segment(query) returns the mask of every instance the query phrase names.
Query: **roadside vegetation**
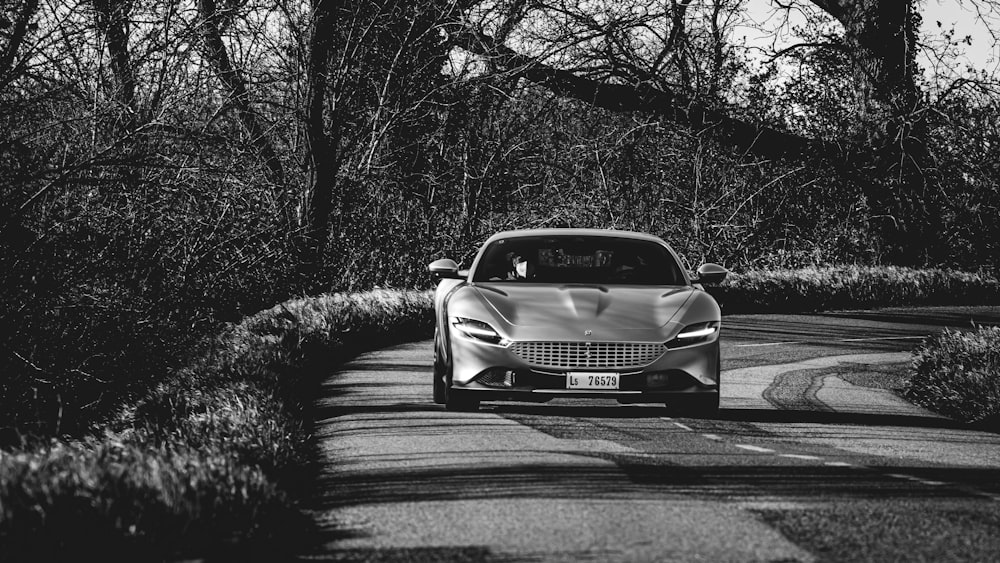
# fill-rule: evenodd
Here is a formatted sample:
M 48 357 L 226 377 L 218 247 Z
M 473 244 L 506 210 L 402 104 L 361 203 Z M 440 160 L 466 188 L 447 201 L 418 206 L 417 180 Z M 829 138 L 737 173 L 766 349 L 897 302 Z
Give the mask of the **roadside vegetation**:
M 429 290 L 377 290 L 294 299 L 242 319 L 208 342 L 190 364 L 169 374 L 156 386 L 83 439 L 54 439 L 0 453 L 0 538 L 6 560 L 43 560 L 81 553 L 101 553 L 105 559 L 168 559 L 214 556 L 264 560 L 290 555 L 280 550 L 309 546 L 311 526 L 300 510 L 315 459 L 310 440 L 311 404 L 321 378 L 338 364 L 363 351 L 433 334 L 432 295 Z M 948 294 L 963 295 L 978 302 L 1000 302 L 1000 281 L 987 276 L 896 268 L 862 268 L 847 266 L 766 272 L 754 271 L 737 274 L 717 289 L 740 312 L 790 312 L 865 306 L 873 299 L 900 305 L 954 304 Z M 997 414 L 1000 328 L 971 333 L 948 332 L 924 344 L 914 355 L 915 370 L 905 394 L 916 402 L 962 420 L 977 421 Z
M 976 330 L 963 332 L 948 330 L 929 338 L 914 351 L 911 369 L 911 377 L 903 394 L 909 400 L 954 419 L 979 425 L 994 431 L 1000 431 L 1000 327 L 980 327 Z
M 1000 281 L 992 275 L 939 269 L 917 269 L 893 266 L 818 266 L 791 269 L 781 268 L 732 273 L 721 286 L 707 288 L 722 305 L 724 314 L 802 312 L 841 309 L 887 307 L 913 305 L 933 306 L 937 305 L 1000 304 Z
M 0 453 L 0 560 L 47 561 L 97 555 L 103 560 L 165 560 L 208 557 L 270 561 L 294 555 L 282 550 L 302 549 L 309 539 L 310 523 L 297 507 L 315 460 L 311 447 L 311 406 L 321 375 L 359 351 L 430 333 L 432 325 L 430 294 L 412 291 L 375 291 L 292 300 L 251 316 L 221 332 L 192 364 L 171 374 L 136 403 L 127 407 L 99 432 L 77 440 L 54 439 L 34 446 Z

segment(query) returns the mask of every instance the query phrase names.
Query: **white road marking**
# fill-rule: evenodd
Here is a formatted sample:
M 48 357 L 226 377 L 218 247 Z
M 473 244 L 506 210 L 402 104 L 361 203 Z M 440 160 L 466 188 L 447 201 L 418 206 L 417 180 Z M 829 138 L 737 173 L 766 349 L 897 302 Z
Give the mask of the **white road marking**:
M 800 454 L 777 454 L 781 457 L 793 459 L 808 460 L 819 460 L 823 458 L 817 456 Z
M 774 450 L 757 446 L 740 444 L 733 444 L 737 447 L 745 450 L 762 453 L 774 453 Z
M 864 338 L 842 339 L 836 341 L 843 342 L 861 342 L 872 341 L 895 340 L 907 340 L 922 339 L 927 336 L 900 336 L 896 337 L 872 337 Z
M 833 342 L 867 342 L 893 340 L 912 340 L 923 339 L 927 336 L 897 336 L 895 337 L 872 337 L 858 338 L 836 339 L 830 340 Z M 733 347 L 765 347 L 785 345 L 796 344 L 813 344 L 815 341 L 804 340 L 806 341 L 788 341 L 765 343 L 743 344 L 737 344 Z
M 839 461 L 829 461 L 824 463 L 824 465 L 834 467 L 858 467 L 853 464 L 845 462 Z
M 879 364 L 904 361 L 910 354 L 902 352 L 886 354 L 874 354 L 825 357 L 789 364 L 730 370 L 729 375 L 746 372 L 749 377 L 742 378 L 746 397 L 758 396 L 760 388 L 765 388 L 767 383 L 779 374 L 792 369 L 819 369 L 839 365 L 844 362 L 874 363 Z M 933 480 L 902 473 L 886 473 L 883 469 L 836 460 L 826 462 L 822 456 L 793 453 L 782 453 L 773 449 L 754 445 L 732 443 L 734 436 L 700 433 L 702 438 L 731 445 L 746 451 L 783 458 L 800 460 L 828 467 L 845 468 L 856 471 L 869 470 L 888 478 L 912 482 L 915 486 L 932 487 L 948 487 L 961 486 L 954 483 Z M 842 399 L 846 391 L 854 391 L 854 386 L 835 378 L 827 378 L 834 384 L 823 387 L 819 392 L 828 391 L 827 396 L 836 391 L 842 402 L 848 403 L 845 412 L 857 410 L 860 405 L 869 409 L 871 405 L 855 400 L 849 401 Z M 885 341 L 890 340 L 917 340 L 923 336 L 906 336 L 902 337 L 884 337 L 841 339 L 841 342 Z M 1000 502 L 1000 494 L 973 490 L 972 493 L 995 502 Z M 681 429 L 694 432 L 698 430 L 667 417 L 659 417 Z M 936 416 L 907 404 L 908 410 L 899 410 L 903 414 L 917 413 L 926 416 Z M 746 346 L 774 346 L 786 344 L 809 344 L 798 341 L 741 345 Z M 895 404 L 882 402 L 876 405 L 883 411 Z M 737 399 L 745 398 L 741 394 Z M 763 381 L 758 382 L 753 377 Z M 766 428 L 770 425 L 760 425 Z
M 906 480 L 928 486 L 945 486 L 950 484 L 946 482 L 927 480 L 911 475 L 891 473 L 886 473 L 885 476 Z
M 809 461 L 822 461 L 822 457 L 813 455 L 789 453 L 779 453 L 772 449 L 758 446 L 743 444 L 733 444 L 735 447 L 758 453 L 773 454 L 777 457 Z M 938 481 L 927 480 L 911 475 L 896 473 L 883 473 L 888 477 L 909 481 L 931 487 L 946 486 L 950 483 Z M 864 467 L 842 461 L 823 461 L 823 465 L 831 467 L 860 469 Z M 676 421 L 669 417 L 659 417 L 663 420 L 667 421 L 686 431 L 694 431 L 691 427 Z M 724 438 L 716 434 L 704 433 L 700 435 L 707 439 L 724 443 Z M 1000 495 L 982 492 L 977 492 L 980 496 L 988 498 L 1000 503 Z M 643 457 L 657 457 L 651 454 L 636 454 Z

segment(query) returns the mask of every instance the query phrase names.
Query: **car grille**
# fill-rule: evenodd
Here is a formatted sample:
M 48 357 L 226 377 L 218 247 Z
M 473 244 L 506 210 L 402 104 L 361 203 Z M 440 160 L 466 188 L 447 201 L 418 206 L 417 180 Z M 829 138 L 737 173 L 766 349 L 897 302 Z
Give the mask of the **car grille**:
M 641 367 L 650 364 L 666 350 L 662 344 L 650 343 L 564 342 L 516 342 L 509 349 L 526 362 L 534 366 L 561 369 L 620 369 Z

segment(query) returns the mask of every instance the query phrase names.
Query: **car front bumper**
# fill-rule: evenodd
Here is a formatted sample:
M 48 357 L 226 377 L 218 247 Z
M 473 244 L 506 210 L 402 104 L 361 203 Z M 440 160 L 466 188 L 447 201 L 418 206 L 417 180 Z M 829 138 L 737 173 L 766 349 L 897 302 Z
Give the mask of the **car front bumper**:
M 599 366 L 591 368 L 557 368 L 530 364 L 507 346 L 491 345 L 460 334 L 453 334 L 450 344 L 452 355 L 452 386 L 457 389 L 467 390 L 490 400 L 545 401 L 559 397 L 609 398 L 624 402 L 661 402 L 680 395 L 719 393 L 719 342 L 717 336 L 709 341 L 674 349 L 663 348 L 663 352 L 648 364 L 617 369 Z M 615 390 L 583 390 L 567 388 L 567 372 L 613 372 L 619 374 L 619 388 Z

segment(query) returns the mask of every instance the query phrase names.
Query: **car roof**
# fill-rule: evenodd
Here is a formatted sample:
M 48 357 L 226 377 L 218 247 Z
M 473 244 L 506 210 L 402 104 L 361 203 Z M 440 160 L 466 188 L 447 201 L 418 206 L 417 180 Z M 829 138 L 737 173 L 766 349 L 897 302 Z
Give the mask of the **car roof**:
M 523 229 L 498 232 L 489 238 L 486 243 L 492 242 L 499 239 L 515 238 L 533 236 L 598 236 L 624 238 L 649 241 L 664 244 L 666 243 L 661 238 L 641 232 L 607 229 L 575 228 L 541 228 L 537 229 Z

